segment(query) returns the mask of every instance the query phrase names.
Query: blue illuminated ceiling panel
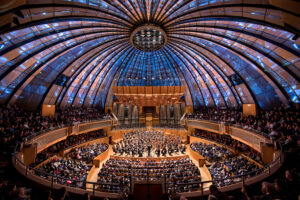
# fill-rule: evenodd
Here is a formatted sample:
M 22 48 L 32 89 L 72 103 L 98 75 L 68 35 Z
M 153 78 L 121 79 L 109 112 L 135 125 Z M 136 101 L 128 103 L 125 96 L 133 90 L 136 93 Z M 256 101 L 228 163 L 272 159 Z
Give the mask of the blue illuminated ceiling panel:
M 199 106 L 214 106 L 229 107 L 238 106 L 244 103 L 255 103 L 262 108 L 269 108 L 282 103 L 300 102 L 300 51 L 299 30 L 282 17 L 287 12 L 291 17 L 299 15 L 293 11 L 270 5 L 268 1 L 193 0 L 188 1 L 176 0 L 130 0 L 126 1 L 114 0 L 110 1 L 98 0 L 57 0 L 54 4 L 39 0 L 29 0 L 22 4 L 17 4 L 4 11 L 0 16 L 12 20 L 2 24 L 0 46 L 0 104 L 15 103 L 34 109 L 38 108 L 42 103 L 60 106 L 110 106 L 112 97 L 112 86 L 187 86 L 186 95 L 190 97 L 195 108 Z M 15 15 L 19 10 L 23 15 Z

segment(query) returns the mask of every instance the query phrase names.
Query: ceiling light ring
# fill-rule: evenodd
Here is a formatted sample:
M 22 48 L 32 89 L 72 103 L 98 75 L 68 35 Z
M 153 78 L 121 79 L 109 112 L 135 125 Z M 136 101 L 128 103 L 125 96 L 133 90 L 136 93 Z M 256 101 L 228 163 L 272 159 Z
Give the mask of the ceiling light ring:
M 131 45 L 135 47 L 135 48 L 139 50 L 148 52 L 151 51 L 156 51 L 162 49 L 167 43 L 167 35 L 165 31 L 160 27 L 154 24 L 144 24 L 137 27 L 131 32 L 130 37 L 130 41 Z M 163 40 L 163 43 L 161 44 L 156 44 L 157 42 L 157 40 L 153 40 L 153 44 L 158 48 L 150 49 L 152 48 L 143 48 L 138 45 L 140 44 L 135 44 L 134 41 L 134 37 L 136 37 L 136 34 L 141 31 L 145 30 L 147 29 L 153 31 L 151 32 L 156 32 L 161 33 L 162 39 L 159 39 L 159 41 Z M 139 39 L 138 39 L 139 43 L 143 44 Z M 146 33 L 145 35 L 147 35 Z M 160 36 L 159 38 L 161 38 Z M 147 40 L 146 38 L 145 40 Z

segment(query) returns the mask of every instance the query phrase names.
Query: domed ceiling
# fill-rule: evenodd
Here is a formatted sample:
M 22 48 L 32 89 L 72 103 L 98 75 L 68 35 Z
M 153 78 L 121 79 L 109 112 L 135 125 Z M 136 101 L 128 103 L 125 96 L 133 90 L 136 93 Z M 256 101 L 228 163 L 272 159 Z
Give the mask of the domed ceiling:
M 185 100 L 196 108 L 200 106 L 215 106 L 230 107 L 248 103 L 255 103 L 262 108 L 268 108 L 282 103 L 299 102 L 300 89 L 299 84 L 300 67 L 299 10 L 291 5 L 300 3 L 289 1 L 290 5 L 287 9 L 284 4 L 278 4 L 264 0 L 130 0 L 59 0 L 14 0 L 9 3 L 2 3 L 0 10 L 1 21 L 0 38 L 0 104 L 19 104 L 26 108 L 35 109 L 44 104 L 55 104 L 59 106 L 94 106 L 103 107 L 112 103 L 113 96 L 112 89 L 113 85 L 122 86 L 185 86 Z

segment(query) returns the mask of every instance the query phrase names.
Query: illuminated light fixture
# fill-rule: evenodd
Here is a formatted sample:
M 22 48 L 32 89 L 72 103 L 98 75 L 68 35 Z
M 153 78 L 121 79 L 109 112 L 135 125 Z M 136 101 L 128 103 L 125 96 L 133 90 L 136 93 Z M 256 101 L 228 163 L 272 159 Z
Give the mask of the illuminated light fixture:
M 139 50 L 148 52 L 155 51 L 159 50 L 165 46 L 167 42 L 167 36 L 164 30 L 158 26 L 151 24 L 145 24 L 147 25 L 142 25 L 137 27 L 131 34 L 130 38 L 130 42 L 135 48 Z

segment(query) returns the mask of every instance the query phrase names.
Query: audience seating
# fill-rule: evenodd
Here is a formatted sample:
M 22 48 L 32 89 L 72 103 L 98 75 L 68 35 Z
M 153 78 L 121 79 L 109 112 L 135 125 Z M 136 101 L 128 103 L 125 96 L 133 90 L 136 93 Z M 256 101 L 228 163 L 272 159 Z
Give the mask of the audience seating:
M 129 190 L 130 178 L 133 178 L 141 180 L 147 180 L 148 178 L 152 180 L 158 179 L 162 179 L 166 178 L 168 190 L 173 190 L 175 186 L 177 192 L 180 192 L 196 190 L 199 188 L 199 184 L 194 184 L 177 188 L 178 186 L 174 183 L 185 183 L 190 182 L 201 181 L 200 172 L 197 166 L 187 157 L 186 158 L 175 160 L 167 159 L 160 161 L 149 160 L 145 161 L 137 160 L 133 160 L 126 158 L 112 158 L 108 159 L 101 169 L 98 175 L 98 183 L 118 183 L 122 182 L 126 189 Z M 112 188 L 108 185 L 103 185 L 98 188 L 98 190 L 108 192 L 114 192 L 116 188 Z
M 168 184 L 168 191 L 182 192 L 198 190 L 200 185 L 194 183 L 201 180 L 200 173 L 197 167 L 187 158 L 184 159 L 163 161 L 151 161 L 143 162 L 135 160 L 125 159 L 110 159 L 104 165 L 99 174 L 98 182 L 100 186 L 97 189 L 101 191 L 118 192 L 123 185 L 129 190 L 128 182 L 130 178 L 143 179 L 157 179 L 165 176 Z M 16 105 L 9 106 L 0 106 L 0 128 L 1 150 L 1 161 L 7 157 L 10 153 L 17 142 L 22 142 L 26 137 L 34 135 L 39 132 L 83 122 L 88 121 L 110 119 L 110 116 L 100 110 L 94 109 L 88 109 L 66 108 L 62 110 L 58 110 L 54 118 L 46 117 L 41 116 L 41 112 L 26 112 Z M 211 120 L 229 124 L 247 129 L 260 131 L 269 135 L 277 144 L 281 144 L 285 151 L 296 147 L 300 140 L 299 123 L 299 103 L 296 106 L 287 108 L 282 106 L 277 107 L 271 110 L 258 110 L 257 116 L 244 116 L 240 110 L 233 109 L 207 108 L 202 108 L 187 117 L 188 119 L 201 120 Z M 90 167 L 87 162 L 92 156 L 102 152 L 106 147 L 104 145 L 96 147 L 87 146 L 70 152 L 65 158 L 58 157 L 54 157 L 46 164 L 42 165 L 40 169 L 44 168 L 50 174 L 58 175 L 61 177 L 54 180 L 62 184 L 82 188 L 86 187 L 80 181 L 85 180 Z M 209 153 L 207 156 L 213 163 L 209 168 L 212 174 L 214 180 L 226 178 L 230 179 L 214 181 L 214 184 L 218 186 L 225 186 L 240 181 L 240 178 L 234 178 L 235 175 L 248 174 L 247 177 L 251 177 L 260 172 L 259 167 L 240 154 L 237 156 L 227 155 L 226 150 L 222 148 L 210 147 L 217 149 L 217 155 Z M 260 154 L 248 146 L 225 135 L 221 136 L 213 133 L 203 132 L 195 132 L 195 135 L 212 140 L 244 153 L 245 155 L 262 164 Z M 101 133 L 94 132 L 90 137 L 83 134 L 76 137 L 72 136 L 65 140 L 50 147 L 38 155 L 35 165 L 42 162 L 56 154 L 59 150 L 68 148 L 94 138 L 101 137 Z M 5 198 L 9 199 L 12 195 L 17 193 L 24 197 L 29 199 L 31 192 L 30 188 L 24 188 L 22 184 L 18 184 L 15 188 L 15 182 L 9 181 L 9 177 L 2 176 L 0 188 Z M 275 182 L 275 185 L 283 181 L 287 186 L 283 191 L 296 191 L 295 188 L 299 187 L 299 182 L 297 171 L 293 170 L 287 170 L 284 179 Z M 92 148 L 101 149 L 98 153 L 86 156 L 84 152 L 89 151 L 85 148 Z M 113 186 L 106 185 L 103 183 L 121 183 Z M 244 190 L 245 196 L 251 195 Z M 50 177 L 44 174 L 39 175 L 49 178 Z M 177 183 L 193 183 L 185 185 Z M 117 171 L 117 175 L 110 174 Z M 196 144 L 195 150 L 199 149 Z M 278 196 L 279 192 L 273 195 Z

